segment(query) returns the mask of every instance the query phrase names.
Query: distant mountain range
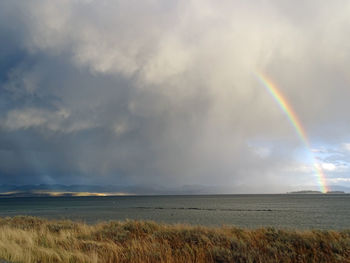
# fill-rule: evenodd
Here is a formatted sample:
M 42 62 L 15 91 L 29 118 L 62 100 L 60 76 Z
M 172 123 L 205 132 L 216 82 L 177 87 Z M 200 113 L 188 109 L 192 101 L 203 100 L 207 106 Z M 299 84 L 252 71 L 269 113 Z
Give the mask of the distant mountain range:
M 110 185 L 103 186 L 99 185 L 80 185 L 46 184 L 18 185 L 2 184 L 0 187 L 0 196 L 54 196 L 62 195 L 67 196 L 96 195 L 147 195 L 151 194 L 162 195 L 169 195 L 183 194 L 187 195 L 196 194 L 218 194 L 223 193 L 227 194 L 234 193 L 242 194 L 242 190 L 237 192 L 232 189 L 197 185 L 186 185 L 176 188 L 166 188 L 158 186 L 132 186 Z M 328 186 L 330 190 L 329 193 L 335 194 L 348 193 L 350 192 L 350 187 L 338 186 Z M 288 193 L 299 194 L 319 194 L 322 192 L 311 190 L 303 190 L 301 191 L 288 192 Z M 315 187 L 307 187 L 310 189 L 318 189 Z
M 48 193 L 52 192 L 71 193 L 93 193 L 116 194 L 139 195 L 148 195 L 152 194 L 159 195 L 164 195 L 189 194 L 187 195 L 196 194 L 206 194 L 229 193 L 233 190 L 210 186 L 196 185 L 186 185 L 179 187 L 168 188 L 155 185 L 139 185 L 134 186 L 116 185 L 107 185 L 103 186 L 99 185 L 77 185 L 79 184 L 72 185 L 54 184 L 20 185 L 16 185 L 4 184 L 0 186 L 0 194 L 14 194 L 18 195 L 20 193 Z
M 71 185 L 53 184 L 25 185 L 5 185 L 0 185 L 0 197 L 36 197 L 59 196 L 99 196 L 122 195 L 128 195 L 133 193 L 131 192 L 125 192 L 125 186 L 122 193 L 121 187 L 113 186 L 107 186 L 85 185 Z
M 14 185 L 2 184 L 4 185 L 0 185 L 0 193 L 9 192 L 14 192 L 43 191 L 50 191 L 73 192 L 99 192 L 97 193 L 113 192 L 120 191 L 122 187 L 114 186 L 109 186 L 87 185 L 71 185 L 53 184 L 49 184 L 27 185 Z

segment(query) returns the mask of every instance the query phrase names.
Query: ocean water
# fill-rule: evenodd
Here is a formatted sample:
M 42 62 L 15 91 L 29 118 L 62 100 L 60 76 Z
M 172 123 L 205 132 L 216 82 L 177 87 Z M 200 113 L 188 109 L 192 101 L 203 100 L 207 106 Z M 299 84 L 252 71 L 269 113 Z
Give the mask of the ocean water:
M 350 229 L 350 195 L 345 194 L 337 195 L 290 195 L 224 195 L 180 196 L 131 196 L 109 197 L 43 197 L 21 198 L 0 198 L 0 216 L 30 215 L 58 219 L 69 219 L 92 223 L 103 221 L 132 219 L 145 220 L 167 223 L 182 223 L 212 226 L 229 225 L 241 227 L 254 228 L 269 226 L 280 228 L 303 229 Z

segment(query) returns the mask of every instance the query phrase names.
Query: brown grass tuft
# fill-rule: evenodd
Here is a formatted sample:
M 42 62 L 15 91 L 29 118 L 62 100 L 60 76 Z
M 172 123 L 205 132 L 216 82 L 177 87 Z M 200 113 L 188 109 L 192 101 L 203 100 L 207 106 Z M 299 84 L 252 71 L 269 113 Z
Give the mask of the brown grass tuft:
M 0 258 L 14 262 L 112 262 L 169 262 L 173 263 L 182 262 L 350 262 L 350 231 L 302 231 L 280 230 L 272 228 L 263 228 L 250 230 L 231 227 L 212 228 L 183 225 L 165 225 L 152 222 L 134 221 L 101 223 L 93 226 L 70 221 L 53 221 L 32 217 L 19 216 L 11 218 L 0 218 Z

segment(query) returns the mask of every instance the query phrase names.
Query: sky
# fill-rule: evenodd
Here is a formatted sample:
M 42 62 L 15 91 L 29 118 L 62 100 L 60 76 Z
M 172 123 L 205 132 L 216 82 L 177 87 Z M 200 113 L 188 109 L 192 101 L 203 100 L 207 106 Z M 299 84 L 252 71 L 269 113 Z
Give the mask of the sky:
M 69 184 L 133 186 L 143 189 L 185 191 L 219 193 L 276 193 L 307 189 L 319 190 L 321 186 L 314 169 L 315 161 L 324 172 L 328 188 L 350 187 L 350 2 L 346 0 L 322 1 L 252 0 L 226 0 L 218 1 L 200 0 L 172 1 L 158 0 L 130 1 L 108 0 L 1 0 L 0 8 L 0 184 Z M 310 148 L 306 147 L 285 113 L 257 77 L 258 73 L 267 77 L 283 95 L 293 109 L 308 137 Z

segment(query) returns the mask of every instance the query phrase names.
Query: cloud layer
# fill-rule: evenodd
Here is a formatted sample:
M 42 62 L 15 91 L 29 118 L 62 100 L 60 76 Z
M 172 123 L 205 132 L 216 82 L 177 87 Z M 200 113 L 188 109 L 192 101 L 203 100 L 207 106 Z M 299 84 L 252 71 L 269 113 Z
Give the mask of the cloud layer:
M 263 72 L 273 80 L 288 99 L 300 118 L 318 157 L 330 179 L 329 183 L 349 185 L 349 170 L 350 152 L 346 150 L 350 140 L 349 89 L 350 43 L 350 3 L 346 0 L 329 3 L 276 1 L 172 1 L 53 0 L 49 2 L 5 0 L 0 2 L 0 35 L 2 42 L 0 49 L 0 177 L 3 182 L 21 184 L 37 182 L 43 183 L 109 184 L 172 187 L 191 185 L 214 186 L 227 192 L 278 192 L 317 184 L 317 179 L 309 168 L 308 153 L 283 113 L 254 76 L 256 70 Z M 342 157 L 334 157 L 334 149 L 341 149 Z M 321 154 L 319 149 L 327 149 L 327 154 Z M 336 169 L 343 163 L 341 173 Z

